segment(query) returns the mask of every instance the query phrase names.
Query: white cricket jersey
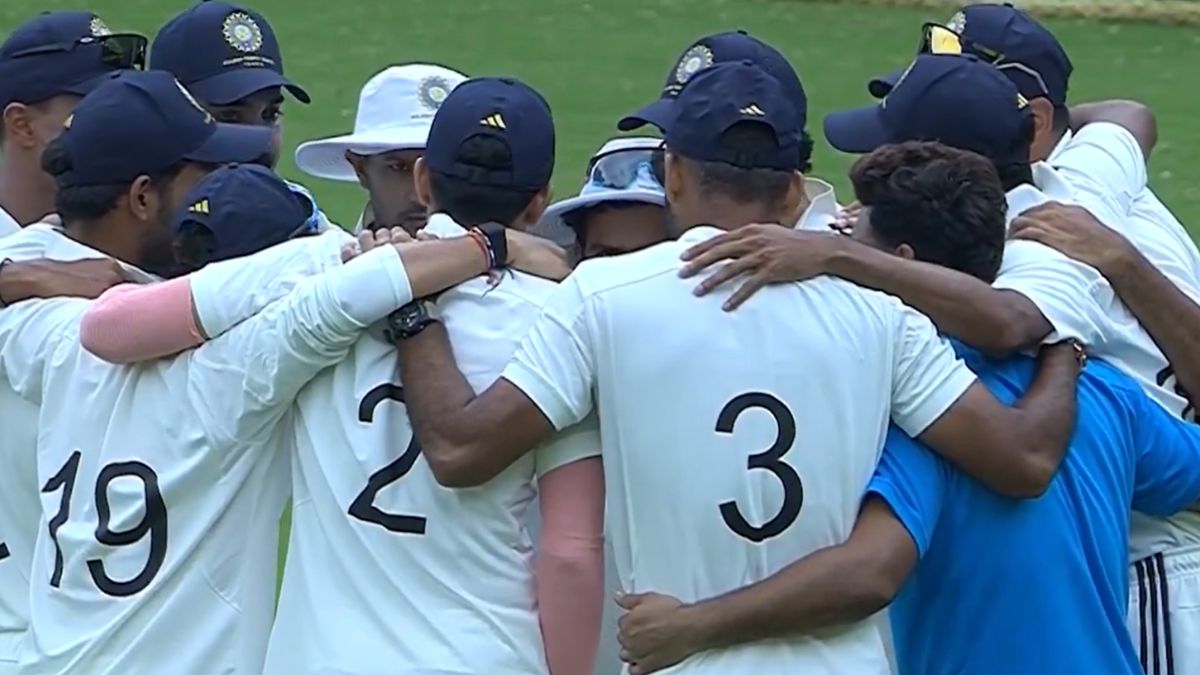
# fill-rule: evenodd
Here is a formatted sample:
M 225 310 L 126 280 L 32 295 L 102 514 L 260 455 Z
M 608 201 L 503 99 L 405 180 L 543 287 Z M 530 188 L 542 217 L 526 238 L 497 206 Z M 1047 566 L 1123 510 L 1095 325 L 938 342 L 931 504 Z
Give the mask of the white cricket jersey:
M 558 467 L 601 452 L 595 427 L 572 429 L 519 460 L 484 486 L 463 491 L 440 487 L 421 455 L 403 405 L 403 385 L 397 380 L 395 350 L 376 330 L 359 339 L 348 358 L 310 383 L 297 398 L 292 530 L 278 613 L 267 657 L 266 674 L 444 675 L 485 672 L 491 675 L 544 675 L 547 671 L 534 595 L 533 551 L 524 523 L 536 493 L 536 478 Z M 483 277 L 468 281 L 438 296 L 438 312 L 449 333 L 459 366 L 477 392 L 494 382 L 557 284 L 516 272 L 491 289 Z M 425 230 L 442 237 L 462 236 L 466 231 L 443 214 L 431 218 Z
M 836 222 L 836 217 L 840 208 L 836 200 L 833 186 L 826 182 L 816 178 L 806 177 L 804 185 L 809 202 L 808 206 L 797 222 L 794 228 L 823 232 L 830 232 Z
M 386 246 L 305 283 L 255 317 L 193 351 L 135 367 L 112 366 L 89 355 L 79 344 L 79 324 L 89 302 L 75 299 L 29 301 L 0 314 L 0 368 L 17 393 L 40 406 L 37 463 L 43 518 L 34 553 L 31 580 L 31 629 L 21 656 L 21 675 L 165 673 L 195 675 L 260 673 L 273 611 L 279 518 L 288 493 L 289 427 L 281 424 L 298 390 L 320 370 L 343 358 L 366 325 L 412 297 L 396 249 Z M 325 256 L 336 261 L 340 254 L 338 238 L 321 236 L 302 243 L 326 249 Z M 275 250 L 265 252 L 258 262 L 268 265 Z
M 1065 137 L 1047 161 L 1077 192 L 1093 202 L 1106 201 L 1114 213 L 1124 211 L 1124 217 L 1105 218 L 1093 211 L 1106 225 L 1123 235 L 1166 277 L 1193 301 L 1200 302 L 1200 253 L 1183 226 L 1146 185 L 1146 160 L 1134 137 L 1125 128 L 1109 123 L 1087 124 L 1079 133 Z M 1178 384 L 1170 365 L 1149 336 L 1129 313 L 1119 313 L 1113 329 L 1121 335 L 1112 342 L 1112 350 L 1120 349 L 1119 359 L 1113 361 L 1139 380 L 1149 394 L 1174 413 L 1195 420 L 1194 411 L 1177 389 Z M 1134 512 L 1131 533 L 1131 557 L 1135 561 L 1172 548 L 1200 545 L 1200 514 L 1186 511 L 1170 518 L 1153 518 Z M 1045 165 L 1038 165 L 1039 174 L 1045 171 Z
M 38 407 L 18 397 L 4 378 L 0 379 L 0 465 L 6 468 L 0 472 L 0 675 L 15 672 L 20 641 L 29 625 L 29 575 L 41 514 L 36 468 L 36 452 Z M 43 258 L 65 261 L 105 258 L 104 254 L 75 241 L 53 226 L 36 223 L 0 240 L 0 258 L 19 262 Z M 126 265 L 130 278 L 149 280 L 148 275 Z M 0 209 L 0 223 L 8 216 Z
M 874 472 L 890 418 L 911 435 L 919 435 L 976 380 L 927 318 L 891 296 L 830 277 L 764 288 L 734 313 L 721 310 L 728 291 L 694 297 L 695 280 L 678 278 L 681 251 L 721 232 L 713 227 L 694 227 L 679 239 L 628 255 L 584 262 L 556 291 L 503 375 L 532 399 L 557 429 L 576 424 L 594 408 L 599 415 L 607 494 L 607 527 L 622 588 L 632 592 L 657 591 L 691 602 L 719 595 L 761 580 L 810 553 L 845 541 L 854 526 L 865 486 Z M 881 674 L 889 670 L 877 624 L 868 621 L 814 637 L 777 640 L 699 654 L 668 672 L 694 674 L 766 673 Z
M 0 206 L 0 238 L 19 232 L 21 229 L 20 224 L 4 209 Z

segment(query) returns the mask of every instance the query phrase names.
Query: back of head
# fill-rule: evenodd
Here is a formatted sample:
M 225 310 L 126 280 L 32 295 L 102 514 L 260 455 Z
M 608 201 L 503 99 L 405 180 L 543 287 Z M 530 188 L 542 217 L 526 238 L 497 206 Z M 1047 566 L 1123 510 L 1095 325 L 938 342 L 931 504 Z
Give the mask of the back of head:
M 490 221 L 513 227 L 523 217 L 533 223 L 542 212 L 529 213 L 536 197 L 547 193 L 555 157 L 555 136 L 551 112 L 544 99 L 529 86 L 509 78 L 473 78 L 461 84 L 448 94 L 435 116 L 422 162 L 428 170 L 428 197 L 436 211 L 444 212 L 460 225 L 470 228 Z
M 891 250 L 906 244 L 911 248 L 916 259 L 955 269 L 990 283 L 994 280 L 1001 263 L 1006 232 L 1006 206 L 1005 193 L 992 163 L 978 155 L 934 142 L 908 142 L 880 148 L 858 160 L 849 173 L 857 197 L 864 207 L 863 221 L 855 228 L 868 226 L 873 239 Z

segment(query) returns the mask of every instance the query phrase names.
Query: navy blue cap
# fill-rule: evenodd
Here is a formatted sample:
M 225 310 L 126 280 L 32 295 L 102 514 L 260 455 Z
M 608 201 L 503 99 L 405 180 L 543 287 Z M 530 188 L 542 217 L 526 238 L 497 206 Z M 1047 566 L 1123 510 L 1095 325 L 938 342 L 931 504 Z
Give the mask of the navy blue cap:
M 794 110 L 799 114 L 801 130 L 806 126 L 807 97 L 799 77 L 785 56 L 772 46 L 740 30 L 702 37 L 685 50 L 667 76 L 660 98 L 618 121 L 620 131 L 631 131 L 647 124 L 662 128 L 674 114 L 675 102 L 689 80 L 698 72 L 715 64 L 748 61 L 754 64 L 779 81 Z
M 63 94 L 87 95 L 98 83 L 100 79 L 111 71 L 144 66 L 146 37 L 129 33 L 113 34 L 100 18 L 88 11 L 59 11 L 43 13 L 17 27 L 0 46 L 0 110 L 12 102 L 32 104 Z
M 781 84 L 765 71 L 749 61 L 720 64 L 705 69 L 693 77 L 675 102 L 676 110 L 672 120 L 663 127 L 665 144 L 670 151 L 695 160 L 707 162 L 721 162 L 747 169 L 799 170 L 801 166 L 798 149 L 802 118 L 795 109 Z M 769 148 L 734 147 L 722 142 L 722 135 L 736 124 L 747 122 L 765 125 L 773 133 L 775 144 Z
M 1032 111 L 1014 84 L 989 64 L 973 56 L 921 54 L 915 59 L 888 96 L 876 105 L 832 113 L 825 118 L 825 135 L 834 147 L 845 152 L 867 153 L 883 145 L 917 140 L 938 141 L 953 147 L 978 153 L 1000 164 L 1028 163 L 1032 128 Z
M 254 10 L 214 0 L 203 0 L 169 21 L 160 29 L 153 42 L 150 61 L 153 68 L 171 72 L 200 99 L 206 103 L 220 105 L 233 103 L 256 92 L 273 87 L 285 87 L 299 102 L 310 103 L 310 97 L 306 91 L 285 77 L 283 61 L 279 44 L 274 32 L 263 16 Z
M 177 234 L 197 227 L 207 231 L 213 238 L 214 247 L 208 263 L 252 254 L 308 231 L 306 223 L 311 213 L 311 204 L 301 196 L 292 191 L 285 181 L 268 168 L 254 164 L 231 164 L 222 167 L 204 177 L 185 196 L 182 207 L 175 215 L 173 226 Z
M 159 71 L 123 71 L 111 75 L 76 106 L 61 137 L 72 167 L 69 172 L 56 177 L 61 184 L 75 186 L 119 184 L 162 171 L 183 160 L 216 164 L 253 161 L 268 151 L 274 131 L 267 127 L 217 123 L 170 73 Z
M 540 190 L 549 184 L 555 159 L 555 133 L 551 110 L 543 97 L 528 85 L 511 78 L 482 77 L 469 79 L 455 87 L 442 103 L 433 120 L 423 157 L 427 165 L 433 170 L 478 184 L 526 190 Z M 508 146 L 512 159 L 511 168 L 501 169 L 488 168 L 462 162 L 458 152 L 465 141 L 476 136 L 487 136 L 499 139 Z
M 970 5 L 954 15 L 944 26 L 962 37 L 961 45 L 964 53 L 973 54 L 997 66 L 1018 88 L 1027 99 L 1044 97 L 1057 106 L 1066 106 L 1069 81 L 1073 66 L 1064 48 L 1051 32 L 1023 11 L 1007 3 Z M 903 70 L 872 80 L 868 88 L 872 95 L 880 98 L 886 96 Z M 923 39 L 921 49 L 928 51 L 927 40 Z

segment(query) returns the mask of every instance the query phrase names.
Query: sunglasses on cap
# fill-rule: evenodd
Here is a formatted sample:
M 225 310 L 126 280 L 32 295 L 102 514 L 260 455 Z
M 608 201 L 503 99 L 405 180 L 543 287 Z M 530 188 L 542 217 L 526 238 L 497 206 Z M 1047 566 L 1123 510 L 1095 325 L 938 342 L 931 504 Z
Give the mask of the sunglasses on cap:
M 665 182 L 664 152 L 661 146 L 657 148 L 631 148 L 616 150 L 592 158 L 588 165 L 588 181 L 594 186 L 617 190 L 624 190 L 635 186 L 639 179 L 645 180 L 647 174 L 661 187 Z
M 1043 95 L 1050 96 L 1049 89 L 1040 73 L 1020 62 L 1008 61 L 1003 53 L 971 40 L 945 26 L 934 23 L 926 23 L 923 27 L 919 53 L 946 55 L 957 55 L 966 54 L 973 55 L 1001 70 L 1016 70 L 1034 79 Z
M 148 39 L 142 35 L 121 33 L 98 36 L 85 36 L 73 42 L 41 45 L 13 53 L 11 59 L 54 53 L 69 53 L 79 47 L 97 44 L 101 47 L 101 64 L 114 69 L 132 69 L 145 70 Z

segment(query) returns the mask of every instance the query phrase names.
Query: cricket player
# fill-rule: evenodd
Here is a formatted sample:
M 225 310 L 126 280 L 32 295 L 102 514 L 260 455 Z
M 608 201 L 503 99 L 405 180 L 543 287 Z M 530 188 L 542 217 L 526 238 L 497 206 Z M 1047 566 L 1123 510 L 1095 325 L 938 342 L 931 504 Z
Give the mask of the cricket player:
M 814 553 L 763 582 L 689 606 L 656 594 L 622 598 L 630 612 L 622 619 L 623 643 L 638 675 L 656 671 L 699 649 L 814 632 L 857 619 L 890 602 L 901 675 L 1102 673 L 1137 675 L 1143 673 L 1125 627 L 1128 515 L 1131 507 L 1153 513 L 1168 513 L 1190 506 L 1200 495 L 1200 427 L 1187 423 L 1152 401 L 1132 379 L 1106 363 L 1094 360 L 1079 377 L 1077 425 L 1062 469 L 1042 499 L 1015 503 L 992 494 L 893 428 L 852 535 L 846 543 Z M 994 167 L 980 156 L 933 143 L 914 142 L 883 147 L 858 161 L 850 175 L 864 209 L 853 237 L 888 253 L 954 269 L 988 283 L 999 269 L 1005 237 L 1004 194 Z M 959 347 L 981 379 L 1000 399 L 1011 400 L 1029 388 L 1033 361 L 1021 355 L 998 361 Z
M 1073 67 L 1063 47 L 1050 31 L 1020 10 L 1007 5 L 967 5 L 944 26 L 926 24 L 921 49 L 971 53 L 996 64 L 1030 102 L 1036 124 L 1030 159 L 1058 168 L 1079 190 L 1105 191 L 1128 176 L 1141 175 L 1153 143 L 1141 147 L 1119 127 L 1089 124 L 1119 114 L 1146 117 L 1144 108 L 1128 102 L 1112 101 L 1067 107 L 1067 90 Z M 1190 648 L 1200 637 L 1200 516 L 1187 511 L 1164 520 L 1134 514 L 1131 559 L 1130 628 L 1147 672 L 1200 672 L 1200 651 Z M 1171 363 L 1155 373 L 1155 380 L 1187 397 L 1186 392 L 1200 390 L 1198 355 L 1181 318 L 1200 325 L 1200 254 L 1184 227 L 1148 186 L 1133 194 L 1117 196 L 1131 202 L 1127 217 L 1109 224 L 1150 263 L 1137 278 L 1148 280 L 1156 289 L 1152 296 L 1115 289 Z M 1078 173 L 1059 159 L 1081 141 L 1119 160 Z M 873 94 L 885 95 L 895 78 L 891 76 L 872 82 Z M 1077 140 L 1074 131 L 1090 127 L 1085 139 Z M 1190 405 L 1182 411 L 1191 420 L 1195 418 Z
M 318 178 L 359 183 L 370 197 L 354 231 L 402 226 L 413 235 L 426 224 L 427 210 L 416 198 L 413 176 L 414 163 L 422 154 L 434 116 L 449 92 L 467 77 L 460 72 L 435 64 L 415 63 L 388 67 L 371 77 L 361 89 L 353 133 L 304 142 L 296 150 L 295 159 L 298 169 Z
M 63 228 L 37 222 L 0 241 L 0 260 L 5 260 L 0 273 L 0 315 L 14 310 L 3 305 L 28 298 L 61 295 L 94 297 L 113 284 L 127 280 L 144 281 L 153 278 L 138 268 L 157 268 L 171 253 L 166 221 L 188 188 L 211 168 L 211 163 L 250 158 L 268 144 L 268 135 L 259 132 L 260 149 L 253 149 L 247 138 L 232 131 L 241 147 L 232 150 L 213 141 L 230 135 L 230 130 L 205 121 L 205 113 L 194 106 L 170 76 L 127 71 L 121 75 L 109 69 L 98 89 L 101 94 L 68 120 L 71 127 L 83 127 L 83 140 L 60 136 L 49 143 L 40 167 L 57 185 L 52 191 Z M 19 640 L 29 623 L 29 604 L 32 558 L 42 510 L 37 493 L 35 450 L 38 430 L 36 408 L 19 398 L 7 382 L 0 381 L 0 414 L 5 432 L 0 438 L 0 456 L 11 469 L 0 474 L 0 501 L 4 517 L 3 551 L 8 554 L 0 563 L 0 667 L 15 668 Z M 127 149 L 160 142 L 161 156 L 137 155 Z M 148 85 L 158 98 L 151 101 L 144 97 Z M 77 22 L 79 17 L 69 16 L 61 21 Z M 71 262 L 53 264 L 42 258 Z
M 662 181 L 663 161 L 662 140 L 657 138 L 620 136 L 609 140 L 589 159 L 584 186 L 578 195 L 551 204 L 537 225 L 535 231 L 565 246 L 574 247 L 582 259 L 621 254 L 641 249 L 671 239 Z
M 777 80 L 751 64 L 715 65 L 695 75 L 675 103 L 679 109 L 665 128 L 666 193 L 683 237 L 636 253 L 584 262 L 556 291 L 500 379 L 478 395 L 457 368 L 444 327 L 434 323 L 397 343 L 409 412 L 429 465 L 442 483 L 468 488 L 494 477 L 548 436 L 580 422 L 595 409 L 599 416 L 605 469 L 608 523 L 622 588 L 630 593 L 659 588 L 688 600 L 719 594 L 772 574 L 797 558 L 848 537 L 864 489 L 874 469 L 890 417 L 990 484 L 1013 494 L 1037 495 L 1053 474 L 1073 421 L 1073 374 L 1048 366 L 1031 396 L 1012 409 L 998 404 L 955 357 L 927 319 L 892 298 L 830 278 L 769 290 L 770 296 L 730 317 L 716 299 L 696 300 L 688 283 L 677 278 L 683 248 L 758 219 L 792 222 L 804 190 L 798 149 L 801 118 Z M 889 668 L 877 626 L 867 622 L 815 638 L 773 642 L 701 655 L 679 667 L 685 673 L 777 672 L 886 673 Z
M 0 45 L 0 145 L 4 158 L 0 171 L 0 237 L 7 235 L 53 211 L 54 183 L 41 169 L 40 158 L 45 146 L 61 132 L 62 125 L 82 96 L 91 91 L 103 75 L 119 69 L 144 67 L 147 39 L 134 34 L 113 34 L 102 20 L 92 12 L 59 11 L 42 13 L 17 27 Z
M 779 50 L 741 30 L 709 35 L 698 39 L 682 53 L 668 74 L 659 99 L 620 120 L 617 127 L 622 131 L 631 131 L 648 124 L 659 128 L 674 115 L 674 102 L 690 78 L 703 69 L 718 63 L 750 61 L 779 81 L 791 103 L 800 114 L 800 141 L 799 148 L 801 172 L 811 172 L 811 158 L 813 142 L 806 129 L 808 98 L 799 77 L 787 59 Z M 796 222 L 819 231 L 827 231 L 835 225 L 839 209 L 832 185 L 819 179 L 806 175 L 804 198 L 798 206 Z
M 283 94 L 285 90 L 301 103 L 308 104 L 311 100 L 308 92 L 285 76 L 281 49 L 274 30 L 261 14 L 252 9 L 216 0 L 201 0 L 168 21 L 155 35 L 150 54 L 151 67 L 173 73 L 219 122 L 263 126 L 274 131 L 274 140 L 269 151 L 256 161 L 272 168 L 276 166 L 282 144 Z M 313 214 L 309 220 L 310 231 L 318 232 L 332 226 L 306 187 L 289 181 L 293 189 L 313 202 Z
M 566 433 L 481 489 L 464 492 L 441 487 L 422 458 L 404 412 L 404 385 L 395 381 L 394 348 L 381 332 L 372 332 L 360 339 L 346 359 L 302 390 L 295 409 L 294 509 L 287 567 L 265 672 L 470 672 L 483 667 L 494 673 L 590 673 L 595 656 L 602 601 L 603 474 L 598 461 L 599 441 L 594 427 Z M 523 240 L 491 222 L 522 229 L 535 222 L 545 208 L 554 157 L 554 129 L 548 105 L 533 89 L 511 79 L 484 78 L 466 81 L 447 98 L 432 127 L 424 158 L 416 170 L 419 197 L 436 213 L 425 230 L 443 238 L 464 237 L 504 238 L 516 248 Z M 555 284 L 517 272 L 493 286 L 483 279 L 472 280 L 439 296 L 439 314 L 455 326 L 462 361 L 481 389 L 496 378 Z M 230 305 L 228 286 L 192 283 L 195 306 Z M 524 526 L 535 495 L 540 503 L 543 527 L 536 561 Z M 412 331 L 415 314 L 403 311 L 389 319 L 389 332 Z M 326 583 L 330 570 L 342 570 L 344 582 L 332 587 Z M 354 453 L 330 455 L 329 447 L 354 448 Z M 403 453 L 395 446 L 407 437 Z M 561 276 L 569 270 L 560 258 Z

